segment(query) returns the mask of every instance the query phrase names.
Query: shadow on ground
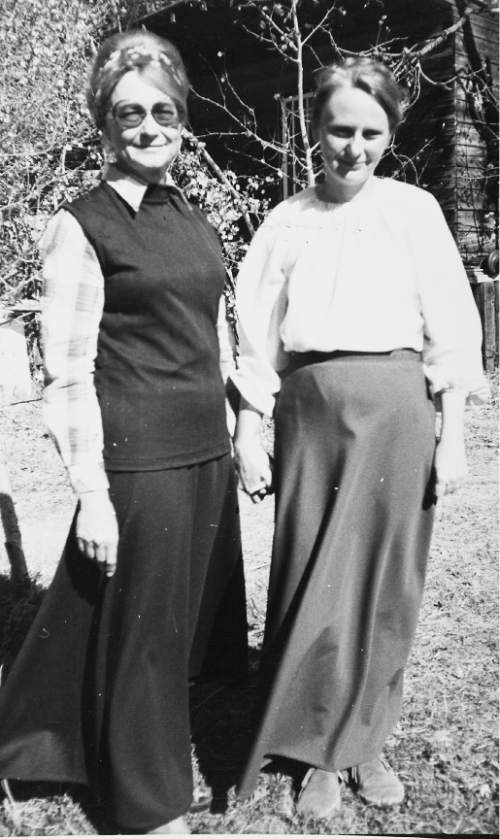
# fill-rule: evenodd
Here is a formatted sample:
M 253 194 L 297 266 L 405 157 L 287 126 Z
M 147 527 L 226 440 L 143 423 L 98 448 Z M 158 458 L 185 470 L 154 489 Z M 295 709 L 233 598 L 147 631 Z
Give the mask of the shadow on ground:
M 191 714 L 192 736 L 195 759 L 199 773 L 195 773 L 195 781 L 201 784 L 212 797 L 211 813 L 224 813 L 227 806 L 229 790 L 238 783 L 251 741 L 251 736 L 255 719 L 255 701 L 259 652 L 255 649 L 249 649 L 249 672 L 247 678 L 225 683 L 216 681 L 202 682 L 193 686 L 191 690 Z
M 20 648 L 30 626 L 36 615 L 42 601 L 46 589 L 38 583 L 36 579 L 26 576 L 19 580 L 0 574 L 0 663 L 3 667 L 2 678 L 3 680 L 12 662 Z

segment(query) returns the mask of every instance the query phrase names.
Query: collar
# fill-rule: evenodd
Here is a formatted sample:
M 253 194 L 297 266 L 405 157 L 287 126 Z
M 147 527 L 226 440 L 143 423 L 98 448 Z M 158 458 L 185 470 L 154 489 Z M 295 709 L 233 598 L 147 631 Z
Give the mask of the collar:
M 115 165 L 111 164 L 106 164 L 102 172 L 102 179 L 119 194 L 122 199 L 133 209 L 136 214 L 139 211 L 143 198 L 148 186 L 148 184 L 129 173 L 123 171 Z M 174 182 L 168 170 L 162 184 L 170 187 L 190 206 L 184 193 Z

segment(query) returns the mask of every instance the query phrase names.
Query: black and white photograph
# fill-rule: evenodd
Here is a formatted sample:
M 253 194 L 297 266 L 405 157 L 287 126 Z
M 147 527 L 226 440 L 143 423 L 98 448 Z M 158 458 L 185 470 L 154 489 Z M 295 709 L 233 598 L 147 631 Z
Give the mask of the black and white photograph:
M 0 836 L 173 835 L 498 836 L 499 398 L 499 3 L 493 0 L 0 0 Z

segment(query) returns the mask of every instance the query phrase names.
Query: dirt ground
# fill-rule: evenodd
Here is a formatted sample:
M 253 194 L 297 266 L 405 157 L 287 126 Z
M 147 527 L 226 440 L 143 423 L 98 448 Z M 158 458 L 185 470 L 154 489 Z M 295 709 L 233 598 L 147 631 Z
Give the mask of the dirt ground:
M 497 615 L 498 506 L 497 483 L 497 406 L 493 404 L 468 410 L 466 423 L 470 470 L 469 483 L 455 496 L 444 499 L 439 505 L 420 626 L 407 674 L 403 715 L 386 751 L 408 788 L 404 805 L 389 811 L 362 805 L 347 788 L 342 812 L 329 822 L 307 822 L 294 815 L 291 780 L 284 774 L 262 775 L 254 798 L 244 803 L 236 802 L 227 781 L 224 806 L 190 817 L 193 832 L 212 834 L 230 833 L 283 834 L 316 833 L 342 835 L 497 834 L 497 806 Z M 0 442 L 9 467 L 14 500 L 30 573 L 46 588 L 55 570 L 74 508 L 73 496 L 53 445 L 44 429 L 38 401 L 0 410 Z M 242 495 L 241 506 L 251 646 L 257 651 L 262 634 L 272 529 L 273 505 L 272 498 L 255 507 Z M 0 835 L 94 833 L 94 828 L 67 794 L 44 799 L 28 798 L 15 813 L 7 800 L 0 811 Z M 237 691 L 229 700 L 216 692 L 212 696 L 202 695 L 194 709 L 199 745 L 199 784 L 207 783 L 203 754 L 223 751 L 245 725 L 247 698 Z M 0 579 L 9 575 L 8 556 L 0 543 Z M 224 756 L 226 769 L 231 763 L 231 754 Z

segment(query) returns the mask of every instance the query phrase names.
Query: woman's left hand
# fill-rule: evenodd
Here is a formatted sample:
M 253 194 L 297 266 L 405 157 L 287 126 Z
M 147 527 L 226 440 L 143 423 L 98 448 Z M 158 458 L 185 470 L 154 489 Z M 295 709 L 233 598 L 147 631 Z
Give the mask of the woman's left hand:
M 442 410 L 442 423 L 440 439 L 437 445 L 434 464 L 435 476 L 435 494 L 437 498 L 454 492 L 463 485 L 467 475 L 467 464 L 464 440 L 464 415 L 465 395 L 464 391 L 448 389 L 442 392 L 441 396 Z
M 463 485 L 466 479 L 468 470 L 464 443 L 463 438 L 453 439 L 443 438 L 438 442 L 436 450 L 434 466 L 435 472 L 435 494 L 437 498 L 453 493 Z

